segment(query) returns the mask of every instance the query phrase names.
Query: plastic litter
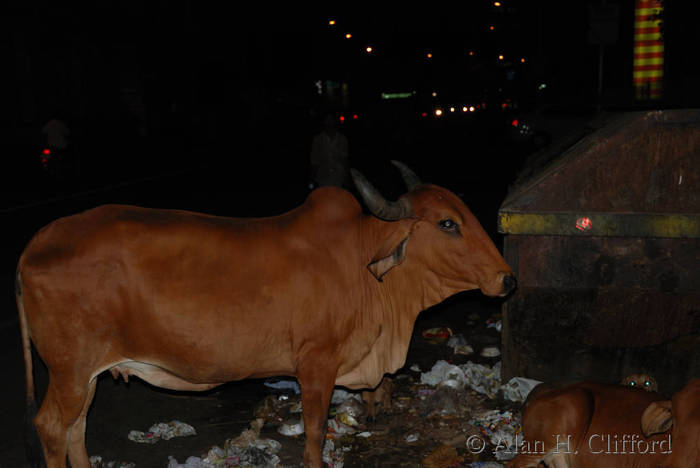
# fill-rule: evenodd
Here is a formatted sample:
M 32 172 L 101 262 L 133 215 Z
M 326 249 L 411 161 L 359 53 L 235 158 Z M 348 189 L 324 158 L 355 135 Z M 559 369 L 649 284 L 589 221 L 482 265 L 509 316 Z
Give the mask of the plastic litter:
M 469 468 L 503 468 L 504 466 L 503 464 L 496 462 L 492 462 L 488 461 L 490 462 L 474 462 L 469 465 Z
M 132 430 L 128 435 L 129 440 L 139 443 L 154 444 L 160 440 L 169 440 L 175 437 L 180 437 L 196 435 L 196 432 L 194 428 L 188 424 L 175 420 L 168 423 L 157 423 L 150 427 L 148 431 L 144 432 Z
M 513 377 L 505 384 L 501 388 L 503 391 L 505 398 L 515 402 L 524 402 L 530 392 L 541 382 L 537 380 L 520 377 Z
M 365 415 L 366 409 L 365 405 L 360 401 L 353 397 L 351 397 L 342 402 L 336 409 L 336 413 L 337 417 L 347 417 L 349 421 L 355 420 L 355 422 L 351 423 L 344 421 L 343 422 L 350 425 L 354 426 L 358 424 L 357 420 L 361 418 Z
M 297 381 L 293 380 L 281 380 L 274 382 L 266 382 L 263 384 L 267 387 L 272 388 L 278 390 L 289 390 L 293 391 L 297 395 L 301 393 L 301 388 Z
M 479 393 L 485 394 L 490 398 L 495 398 L 498 393 L 500 385 L 500 375 L 501 363 L 497 362 L 493 367 L 481 364 L 476 364 L 470 361 L 462 366 L 467 385 Z
M 248 446 L 259 438 L 260 434 L 260 431 L 264 424 L 264 420 L 260 418 L 257 418 L 250 423 L 250 429 L 243 430 L 239 436 L 234 439 L 230 440 L 230 445 L 235 447 L 239 447 L 243 448 Z
M 463 386 L 466 381 L 464 371 L 458 366 L 450 364 L 443 360 L 438 360 L 430 371 L 421 374 L 421 383 L 433 386 L 435 386 L 446 380 L 457 380 Z
M 97 455 L 89 457 L 89 461 L 91 468 L 135 468 L 136 464 L 131 462 L 119 461 L 115 461 L 103 462 L 102 457 Z
M 357 434 L 356 433 L 356 437 L 367 438 L 369 438 L 372 434 L 372 433 L 368 431 L 364 431 Z
M 324 444 L 322 454 L 322 458 L 325 463 L 327 463 L 330 468 L 342 468 L 344 464 L 344 451 L 341 447 L 336 448 L 334 440 L 327 439 Z
M 480 432 L 489 439 L 492 445 L 496 447 L 494 454 L 498 460 L 508 460 L 514 457 L 517 453 L 517 436 L 521 433 L 522 429 L 519 417 L 517 417 L 510 411 L 506 411 L 502 413 L 498 410 L 491 410 L 478 415 L 474 420 L 470 421 L 475 427 L 479 428 Z
M 502 321 L 500 320 L 496 320 L 490 319 L 486 321 L 487 325 L 487 328 L 492 328 L 496 329 L 496 331 L 500 333 L 502 330 Z
M 410 434 L 405 437 L 406 442 L 411 443 L 416 442 L 419 438 L 417 434 Z
M 328 436 L 332 438 L 338 438 L 343 435 L 348 434 L 353 434 L 357 431 L 351 426 L 342 422 L 336 418 L 335 418 L 328 421 Z
M 500 351 L 497 347 L 493 346 L 489 346 L 482 349 L 480 355 L 484 357 L 497 357 L 501 355 Z
M 278 428 L 278 432 L 283 435 L 288 436 L 296 436 L 304 433 L 304 424 L 303 419 L 299 419 L 301 420 L 288 421 L 284 423 Z
M 447 346 L 453 348 L 455 354 L 468 355 L 474 353 L 473 347 L 469 345 L 463 335 L 460 334 L 451 336 L 447 342 Z
M 451 329 L 447 327 L 438 327 L 432 328 L 423 331 L 422 335 L 429 343 L 437 344 L 445 342 L 447 339 L 453 335 L 453 333 Z
M 410 367 L 411 372 L 412 371 L 417 372 L 422 372 L 420 368 L 417 364 L 415 364 Z
M 188 457 L 184 464 L 180 464 L 173 456 L 168 457 L 168 463 L 167 468 L 229 468 L 242 466 L 256 468 L 264 468 L 275 467 L 280 464 L 280 459 L 276 454 L 281 450 L 282 446 L 278 441 L 271 439 L 258 439 L 263 423 L 262 419 L 255 419 L 250 424 L 250 429 L 243 430 L 240 435 L 233 439 L 226 440 L 224 447 L 214 446 L 204 455 L 200 457 Z
M 344 402 L 349 398 L 353 398 L 361 402 L 361 393 L 357 392 L 350 392 L 340 388 L 335 388 L 331 398 L 331 405 L 339 405 Z

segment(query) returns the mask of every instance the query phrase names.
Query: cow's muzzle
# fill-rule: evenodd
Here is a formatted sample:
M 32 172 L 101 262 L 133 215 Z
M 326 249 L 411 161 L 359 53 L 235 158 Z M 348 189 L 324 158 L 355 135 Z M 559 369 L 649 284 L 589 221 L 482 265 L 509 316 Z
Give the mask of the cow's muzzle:
M 511 293 L 517 286 L 517 281 L 515 276 L 511 274 L 506 274 L 503 279 L 503 291 L 502 296 L 505 296 Z

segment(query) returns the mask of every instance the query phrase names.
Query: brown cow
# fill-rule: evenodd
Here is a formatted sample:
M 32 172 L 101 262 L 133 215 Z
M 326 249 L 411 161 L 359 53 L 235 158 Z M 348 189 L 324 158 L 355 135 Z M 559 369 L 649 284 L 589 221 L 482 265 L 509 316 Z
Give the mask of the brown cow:
M 584 382 L 541 389 L 528 403 L 523 415 L 523 432 L 524 444 L 515 458 L 508 464 L 508 468 L 534 468 L 543 463 L 550 468 L 613 468 L 624 467 L 647 468 L 700 468 L 700 379 L 693 379 L 669 401 L 657 393 L 618 385 Z
M 451 191 L 432 185 L 420 184 L 408 168 L 396 162 L 410 188 L 396 203 L 385 200 L 356 170 L 352 175 L 372 215 L 365 215 L 353 195 L 339 188 L 321 188 L 311 193 L 304 205 L 280 216 L 255 219 L 234 219 L 182 211 L 149 209 L 127 206 L 104 206 L 58 220 L 43 228 L 30 242 L 18 263 L 17 296 L 27 372 L 28 408 L 34 400 L 30 340 L 48 367 L 50 380 L 44 401 L 34 420 L 48 467 L 65 467 L 66 454 L 74 468 L 89 467 L 85 444 L 85 416 L 94 394 L 98 373 L 109 370 L 115 374 L 136 376 L 156 386 L 178 390 L 206 390 L 232 380 L 284 375 L 297 377 L 301 385 L 306 435 L 304 461 L 307 466 L 321 467 L 321 446 L 333 385 L 357 389 L 377 387 L 385 373 L 397 371 L 404 363 L 417 314 L 457 292 L 479 288 L 489 296 L 504 296 L 516 285 L 512 272 L 469 209 Z

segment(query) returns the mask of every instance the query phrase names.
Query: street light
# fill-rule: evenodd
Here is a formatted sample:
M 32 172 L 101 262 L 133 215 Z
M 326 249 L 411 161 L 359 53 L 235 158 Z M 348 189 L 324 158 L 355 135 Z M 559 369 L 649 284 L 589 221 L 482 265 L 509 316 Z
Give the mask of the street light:
M 348 33 L 345 36 L 346 39 L 348 39 L 352 38 L 352 34 Z

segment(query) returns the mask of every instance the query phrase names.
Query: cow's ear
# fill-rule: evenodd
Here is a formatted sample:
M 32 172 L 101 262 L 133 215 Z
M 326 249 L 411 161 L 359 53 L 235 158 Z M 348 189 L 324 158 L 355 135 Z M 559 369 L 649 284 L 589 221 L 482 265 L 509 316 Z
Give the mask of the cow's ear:
M 407 236 L 387 255 L 380 255 L 379 258 L 373 259 L 371 263 L 367 267 L 377 280 L 381 282 L 384 275 L 392 268 L 403 263 L 406 255 L 406 248 L 409 236 Z
M 652 435 L 668 431 L 673 426 L 672 403 L 670 400 L 652 402 L 647 408 L 646 408 L 642 415 L 641 421 L 642 431 L 645 436 L 648 437 Z

